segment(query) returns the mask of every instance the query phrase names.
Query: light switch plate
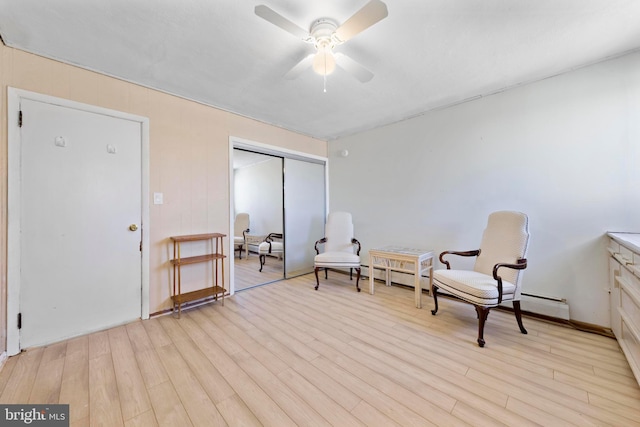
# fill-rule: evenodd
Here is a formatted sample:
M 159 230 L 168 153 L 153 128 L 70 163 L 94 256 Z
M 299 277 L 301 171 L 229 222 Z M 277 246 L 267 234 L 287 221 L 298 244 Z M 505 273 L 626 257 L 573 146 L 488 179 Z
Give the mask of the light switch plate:
M 157 205 L 162 205 L 163 203 L 163 193 L 154 193 L 153 198 L 154 204 Z

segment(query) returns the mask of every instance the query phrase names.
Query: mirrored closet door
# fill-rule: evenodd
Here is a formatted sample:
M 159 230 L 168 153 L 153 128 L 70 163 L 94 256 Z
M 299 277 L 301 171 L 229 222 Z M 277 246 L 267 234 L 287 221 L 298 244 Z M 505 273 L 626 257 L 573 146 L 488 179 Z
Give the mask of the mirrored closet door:
M 245 213 L 248 218 L 248 232 L 242 233 L 244 226 L 234 228 L 234 237 L 244 238 L 243 246 L 235 245 L 234 263 L 235 291 L 285 278 L 284 277 L 284 254 L 272 250 L 272 254 L 266 254 L 261 264 L 259 249 L 261 244 L 268 236 L 282 235 L 284 230 L 283 207 L 283 158 L 243 150 L 233 149 L 234 183 L 234 216 L 238 221 Z M 278 239 L 273 238 L 273 247 Z
M 244 244 L 234 252 L 235 291 L 307 273 L 313 272 L 314 242 L 324 236 L 324 221 L 326 209 L 325 182 L 325 164 L 321 161 L 287 157 L 278 153 L 258 152 L 243 148 L 233 148 L 233 182 L 234 188 L 233 215 L 244 214 L 249 217 L 249 232 L 244 233 Z
M 324 236 L 325 200 L 325 166 L 321 164 L 287 158 L 283 160 L 285 165 L 284 186 L 285 238 L 286 255 L 285 260 L 285 276 L 289 278 L 312 272 L 314 268 L 314 258 L 316 254 L 314 247 L 315 242 Z

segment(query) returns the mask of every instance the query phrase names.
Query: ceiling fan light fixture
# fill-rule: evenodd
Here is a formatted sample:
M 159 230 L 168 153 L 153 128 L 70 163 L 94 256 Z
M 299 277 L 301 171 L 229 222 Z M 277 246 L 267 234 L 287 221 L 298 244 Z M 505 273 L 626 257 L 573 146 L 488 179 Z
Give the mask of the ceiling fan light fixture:
M 335 71 L 336 65 L 336 61 L 331 49 L 323 49 L 318 51 L 318 52 L 315 56 L 313 62 L 313 71 L 322 76 L 326 76 L 331 74 Z
M 314 45 L 317 52 L 314 58 L 313 65 L 313 70 L 318 74 L 322 76 L 330 75 L 335 70 L 336 64 L 335 58 L 333 54 L 333 49 L 335 45 L 334 41 L 332 39 L 332 34 L 334 34 L 338 24 L 327 18 L 322 18 L 317 20 L 316 20 L 311 29 L 311 33 L 315 42 Z
M 349 57 L 339 52 L 334 55 L 333 48 L 349 40 L 355 36 L 388 16 L 387 5 L 381 0 L 370 0 L 362 8 L 341 24 L 330 18 L 319 18 L 312 22 L 309 33 L 286 18 L 265 5 L 259 5 L 255 7 L 255 14 L 260 17 L 308 43 L 313 44 L 318 53 L 309 55 L 296 64 L 290 71 L 285 74 L 285 78 L 292 79 L 296 77 L 304 70 L 311 66 L 316 73 L 324 77 L 326 93 L 326 77 L 334 71 L 337 64 L 343 69 L 354 76 L 363 83 L 371 80 L 374 74 Z

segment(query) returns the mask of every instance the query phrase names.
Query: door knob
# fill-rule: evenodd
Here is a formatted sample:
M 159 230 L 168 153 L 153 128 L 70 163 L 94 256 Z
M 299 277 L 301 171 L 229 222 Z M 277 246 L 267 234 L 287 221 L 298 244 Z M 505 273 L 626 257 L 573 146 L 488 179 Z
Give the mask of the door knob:
M 132 224 L 129 226 L 129 230 L 131 231 L 135 231 L 139 228 L 138 227 L 136 224 Z

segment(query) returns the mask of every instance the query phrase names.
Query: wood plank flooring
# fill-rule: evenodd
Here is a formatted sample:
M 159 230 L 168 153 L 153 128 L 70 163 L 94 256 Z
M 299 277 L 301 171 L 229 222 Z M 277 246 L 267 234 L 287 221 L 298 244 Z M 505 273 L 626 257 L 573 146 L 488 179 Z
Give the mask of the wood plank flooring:
M 180 320 L 170 315 L 137 322 L 41 348 L 34 348 L 8 359 L 0 374 L 0 403 L 70 403 L 71 426 L 505 426 L 640 426 L 640 389 L 615 340 L 524 317 L 528 335 L 520 334 L 513 313 L 492 310 L 485 329 L 486 348 L 479 348 L 476 343 L 477 323 L 474 308 L 442 297 L 438 316 L 430 315 L 431 299 L 424 295 L 424 309 L 415 309 L 412 290 L 377 283 L 375 295 L 357 291 L 348 276 L 331 272 L 315 292 L 313 274 L 243 291 L 220 302 L 184 311 Z
M 239 259 L 236 254 L 234 261 L 235 287 L 236 291 L 271 282 L 283 279 L 284 275 L 284 261 L 275 257 L 267 256 L 265 264 L 261 273 L 258 253 L 250 253 L 248 258 L 243 254 L 243 258 Z

